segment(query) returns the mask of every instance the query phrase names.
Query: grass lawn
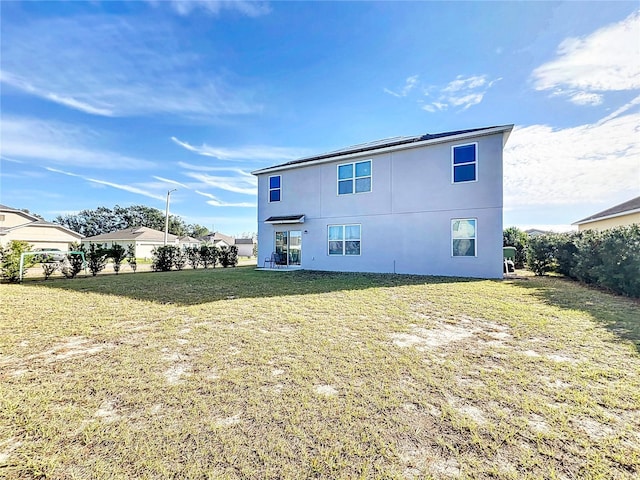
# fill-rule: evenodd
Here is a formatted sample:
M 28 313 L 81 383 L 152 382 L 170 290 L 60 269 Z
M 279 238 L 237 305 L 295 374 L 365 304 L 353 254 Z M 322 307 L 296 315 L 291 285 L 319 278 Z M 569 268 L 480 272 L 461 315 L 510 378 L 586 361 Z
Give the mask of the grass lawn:
M 251 266 L 236 269 L 127 274 L 0 286 L 0 477 L 11 479 L 203 478 L 238 479 L 358 478 L 631 479 L 640 476 L 640 303 L 593 290 L 556 277 L 490 281 L 391 275 L 337 274 L 313 272 L 255 272 Z

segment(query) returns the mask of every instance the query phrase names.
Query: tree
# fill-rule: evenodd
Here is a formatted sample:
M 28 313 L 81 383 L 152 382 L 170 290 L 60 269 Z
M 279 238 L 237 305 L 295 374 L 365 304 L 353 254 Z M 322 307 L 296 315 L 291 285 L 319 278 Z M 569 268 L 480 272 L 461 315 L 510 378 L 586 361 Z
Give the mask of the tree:
M 105 207 L 99 207 L 94 210 L 83 210 L 75 215 L 57 216 L 54 221 L 76 232 L 88 237 L 123 229 L 143 226 L 157 230 L 164 231 L 165 219 L 165 212 L 158 209 L 140 205 L 136 205 L 128 207 L 121 207 L 117 205 L 112 209 Z M 169 221 L 169 233 L 180 236 L 187 235 L 187 228 L 183 220 L 179 217 L 170 214 Z
M 527 260 L 527 247 L 529 240 L 528 234 L 516 227 L 509 227 L 503 231 L 503 247 L 511 246 L 516 248 L 516 253 L 514 261 L 515 267 L 520 269 L 524 267 Z
M 193 224 L 186 227 L 187 231 L 187 235 L 194 238 L 200 238 L 205 236 L 209 234 L 209 230 L 205 227 L 201 225 L 197 224 Z

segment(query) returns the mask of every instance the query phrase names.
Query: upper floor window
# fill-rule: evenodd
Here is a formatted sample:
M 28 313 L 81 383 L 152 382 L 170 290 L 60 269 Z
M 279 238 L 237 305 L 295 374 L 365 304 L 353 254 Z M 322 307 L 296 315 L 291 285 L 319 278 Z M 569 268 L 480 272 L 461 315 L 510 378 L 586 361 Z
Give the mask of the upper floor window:
M 269 176 L 269 202 L 279 202 L 281 199 L 281 178 L 280 174 L 275 176 Z
M 452 256 L 462 256 L 473 257 L 477 256 L 477 250 L 476 239 L 477 241 L 476 219 L 452 219 Z
M 329 225 L 328 230 L 328 254 L 341 256 L 348 255 L 360 255 L 361 251 L 361 226 L 357 224 L 355 225 Z
M 453 183 L 457 183 L 475 181 L 477 180 L 477 143 L 470 143 L 472 144 L 461 145 L 452 147 L 452 173 Z
M 344 195 L 348 194 L 370 192 L 372 179 L 371 160 L 365 161 L 338 165 L 338 195 Z

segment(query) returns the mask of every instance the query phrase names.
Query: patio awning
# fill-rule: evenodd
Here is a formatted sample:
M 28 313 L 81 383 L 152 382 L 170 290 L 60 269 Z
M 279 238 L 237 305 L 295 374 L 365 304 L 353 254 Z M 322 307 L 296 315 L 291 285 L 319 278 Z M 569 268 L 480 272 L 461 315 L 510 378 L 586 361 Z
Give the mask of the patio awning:
M 266 219 L 265 222 L 267 224 L 291 224 L 304 223 L 305 217 L 303 213 L 298 215 L 278 216 L 272 216 Z

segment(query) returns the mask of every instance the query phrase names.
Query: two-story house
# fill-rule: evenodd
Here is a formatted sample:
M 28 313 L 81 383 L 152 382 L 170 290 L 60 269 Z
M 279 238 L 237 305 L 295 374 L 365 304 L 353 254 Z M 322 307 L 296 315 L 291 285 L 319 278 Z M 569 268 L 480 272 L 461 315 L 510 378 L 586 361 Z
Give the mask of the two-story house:
M 8 246 L 12 240 L 28 242 L 33 249 L 39 248 L 43 248 L 47 249 L 52 248 L 66 251 L 70 249 L 72 244 L 80 241 L 83 236 L 61 225 L 45 221 L 33 215 L 18 209 L 10 207 L 4 205 L 0 205 L 0 246 Z
M 514 125 L 506 125 L 408 137 L 398 137 L 354 146 L 328 153 L 292 161 L 252 172 L 258 177 L 258 226 L 259 250 L 258 263 L 276 253 L 286 266 L 313 270 L 398 273 L 489 278 L 501 278 L 503 270 L 502 231 L 503 199 L 503 148 Z

